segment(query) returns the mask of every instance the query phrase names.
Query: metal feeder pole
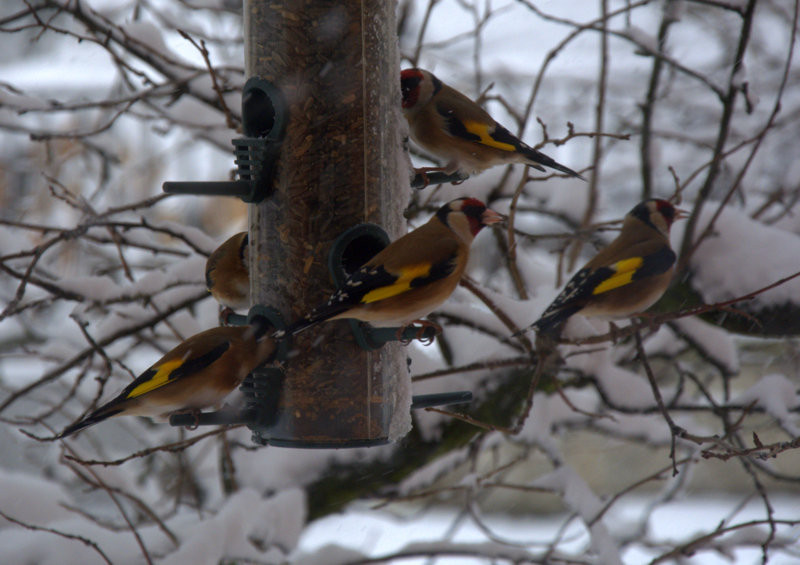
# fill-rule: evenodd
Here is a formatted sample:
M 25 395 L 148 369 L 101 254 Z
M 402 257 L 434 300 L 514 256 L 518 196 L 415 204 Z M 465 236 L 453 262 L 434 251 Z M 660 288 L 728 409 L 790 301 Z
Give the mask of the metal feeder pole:
M 326 263 L 329 250 L 338 235 L 357 223 L 371 222 L 382 226 L 394 240 L 406 231 L 402 211 L 410 197 L 408 171 L 402 150 L 399 72 L 394 1 L 344 0 L 334 3 L 326 0 L 244 0 L 245 61 L 247 74 L 268 80 L 280 90 L 288 106 L 288 121 L 274 176 L 274 192 L 268 199 L 249 207 L 252 303 L 275 306 L 289 323 L 325 300 L 335 290 Z M 397 381 L 407 378 L 406 356 L 400 345 L 393 342 L 371 352 L 358 347 L 346 321 L 336 321 L 306 331 L 295 338 L 286 371 L 283 393 L 275 424 L 263 433 L 256 429 L 254 439 L 276 445 L 303 447 L 343 447 L 380 444 L 389 440 L 389 421 L 395 415 L 405 419 L 411 404 L 409 397 L 398 398 Z

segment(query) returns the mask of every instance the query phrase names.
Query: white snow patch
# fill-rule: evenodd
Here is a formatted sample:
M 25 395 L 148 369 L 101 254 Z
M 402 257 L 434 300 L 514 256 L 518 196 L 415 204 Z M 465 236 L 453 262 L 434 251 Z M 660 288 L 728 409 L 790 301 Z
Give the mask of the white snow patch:
M 519 434 L 519 439 L 534 443 L 549 454 L 551 458 L 559 459 L 560 446 L 559 439 L 553 432 L 554 428 L 557 424 L 585 421 L 588 417 L 575 411 L 557 394 L 550 395 L 538 394 L 534 396 L 532 408 Z M 576 400 L 580 393 L 564 391 L 564 394 L 569 394 L 571 401 L 583 408 L 587 407 L 579 405 L 586 404 Z
M 26 473 L 16 472 L 10 472 L 0 469 L 0 510 L 8 516 L 26 523 L 46 523 L 50 521 L 65 519 L 72 517 L 73 513 L 64 508 L 63 503 L 70 501 L 70 497 L 65 488 L 58 483 Z M 0 516 L 0 530 L 10 527 L 10 522 Z
M 402 494 L 410 494 L 417 490 L 429 487 L 432 484 L 439 478 L 452 471 L 464 462 L 469 455 L 468 450 L 464 449 L 455 449 L 436 459 L 429 464 L 422 467 L 403 480 L 398 486 L 398 492 Z
M 654 401 L 653 394 L 645 374 L 638 374 L 613 364 L 613 350 L 608 348 L 584 354 L 571 355 L 568 359 L 568 365 L 588 375 L 593 375 L 597 378 L 599 386 L 608 398 L 614 405 L 637 409 L 653 405 Z M 571 348 L 565 348 L 564 352 L 578 350 Z
M 160 565 L 182 565 L 188 563 L 199 565 L 216 565 L 228 558 L 263 560 L 271 555 L 272 559 L 279 558 L 295 546 L 305 522 L 305 495 L 298 489 L 287 490 L 272 498 L 263 498 L 256 490 L 244 489 L 227 499 L 215 516 L 194 524 L 186 524 L 179 549 L 160 561 Z M 264 548 L 274 550 L 265 555 Z
M 753 220 L 741 211 L 727 206 L 716 221 L 712 235 L 704 240 L 691 258 L 690 266 L 693 272 L 693 284 L 707 303 L 724 301 L 753 292 L 800 270 L 800 236 Z M 754 302 L 759 305 L 777 306 L 796 301 L 800 293 L 800 276 L 777 287 L 756 296 Z M 695 234 L 700 234 L 709 223 L 718 206 L 711 202 L 705 206 Z
M 584 522 L 588 524 L 594 521 L 603 507 L 603 503 L 594 493 L 580 475 L 567 465 L 564 465 L 554 471 L 531 482 L 530 486 L 549 489 L 561 495 L 565 503 L 573 510 L 579 514 Z M 601 519 L 588 526 L 590 533 L 592 546 L 599 557 L 599 562 L 605 565 L 622 564 L 620 549 Z
M 677 319 L 674 323 L 682 334 L 688 339 L 702 352 L 724 368 L 728 375 L 739 374 L 739 360 L 738 351 L 733 336 L 726 331 L 695 317 Z
M 761 407 L 780 422 L 781 426 L 794 436 L 800 436 L 800 428 L 797 424 L 797 416 L 790 412 L 797 407 L 800 402 L 798 397 L 797 384 L 781 374 L 769 374 L 764 376 L 748 389 L 732 401 L 735 403 L 748 404 L 755 401 L 757 406 Z

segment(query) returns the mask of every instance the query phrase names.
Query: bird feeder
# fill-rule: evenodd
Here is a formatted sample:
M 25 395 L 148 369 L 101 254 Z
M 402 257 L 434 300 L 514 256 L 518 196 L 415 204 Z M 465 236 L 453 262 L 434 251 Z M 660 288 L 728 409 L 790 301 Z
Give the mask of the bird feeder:
M 407 162 L 402 153 L 399 64 L 396 41 L 394 5 L 386 2 L 285 0 L 279 5 L 267 0 L 244 0 L 245 67 L 251 77 L 244 87 L 242 109 L 245 138 L 234 140 L 238 180 L 224 183 L 164 183 L 168 192 L 235 195 L 249 203 L 250 295 L 255 305 L 248 316 L 266 316 L 276 327 L 305 315 L 328 298 L 345 277 L 407 229 L 402 212 L 410 196 Z M 282 366 L 256 370 L 241 386 L 248 403 L 244 411 L 227 418 L 216 413 L 172 417 L 173 425 L 244 422 L 252 428 L 254 443 L 290 447 L 337 448 L 379 445 L 400 437 L 410 428 L 410 407 L 465 401 L 470 393 L 428 395 L 411 400 L 406 354 L 397 340 L 397 328 L 378 330 L 350 321 L 338 320 L 311 328 L 293 338 Z M 416 327 L 400 338 L 416 337 Z
M 245 1 L 245 67 L 248 74 L 261 77 L 278 87 L 287 103 L 288 118 L 269 198 L 249 208 L 251 296 L 254 303 L 274 306 L 291 323 L 327 300 L 337 287 L 329 273 L 327 258 L 338 237 L 354 225 L 369 223 L 382 226 L 393 240 L 406 232 L 402 211 L 410 197 L 407 166 L 402 155 L 399 61 L 394 29 L 395 15 L 392 3 L 346 0 L 334 3 L 321 0 L 285 0 L 279 4 L 263 0 Z M 360 346 L 346 321 L 332 321 L 310 329 L 294 337 L 284 379 L 278 422 L 262 434 L 270 444 L 300 447 L 345 447 L 379 445 L 400 436 L 410 427 L 410 396 L 402 394 L 408 377 L 406 355 L 398 342 L 367 350 Z M 357 243 L 353 248 L 366 255 L 369 247 Z

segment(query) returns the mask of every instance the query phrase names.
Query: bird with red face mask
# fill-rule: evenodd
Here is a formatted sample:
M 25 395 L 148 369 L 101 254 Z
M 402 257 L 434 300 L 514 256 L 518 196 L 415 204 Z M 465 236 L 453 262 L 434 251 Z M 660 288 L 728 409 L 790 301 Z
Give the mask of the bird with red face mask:
M 446 163 L 442 167 L 419 168 L 418 172 L 442 171 L 448 174 L 459 172 L 462 176 L 480 172 L 493 166 L 519 162 L 545 172 L 546 167 L 583 179 L 580 174 L 527 145 L 496 121 L 476 103 L 463 94 L 445 84 L 431 73 L 422 69 L 414 68 L 401 71 L 402 108 L 409 125 L 411 138 L 421 147 Z
M 668 200 L 650 199 L 639 203 L 625 217 L 620 234 L 577 272 L 535 323 L 529 326 L 541 334 L 559 335 L 564 324 L 574 314 L 605 319 L 619 319 L 644 311 L 656 302 L 664 293 L 671 282 L 676 256 L 670 245 L 669 232 L 673 222 L 686 216 L 685 211 L 675 208 Z
M 253 325 L 213 328 L 192 336 L 167 353 L 126 387 L 121 393 L 77 422 L 67 427 L 58 437 L 62 438 L 112 417 L 130 415 L 164 419 L 175 413 L 193 413 L 218 404 L 239 385 L 250 372 L 268 360 L 276 350 L 276 343 L 269 332 L 272 328 L 264 319 L 256 318 Z
M 324 321 L 342 319 L 354 319 L 367 322 L 377 327 L 406 327 L 415 322 L 428 326 L 436 325 L 420 319 L 442 304 L 454 291 L 465 269 L 469 256 L 470 247 L 476 235 L 486 226 L 503 221 L 505 217 L 490 209 L 482 202 L 474 198 L 460 198 L 443 205 L 427 223 L 391 243 L 357 270 L 349 275 L 340 289 L 335 292 L 326 303 L 314 309 L 309 315 L 289 327 L 287 333 L 296 334 Z

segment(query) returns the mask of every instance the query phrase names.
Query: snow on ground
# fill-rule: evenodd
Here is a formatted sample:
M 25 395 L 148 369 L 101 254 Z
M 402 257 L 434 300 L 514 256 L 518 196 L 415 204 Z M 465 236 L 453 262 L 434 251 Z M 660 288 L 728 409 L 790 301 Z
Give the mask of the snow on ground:
M 354 560 L 351 552 L 372 558 L 394 554 L 416 544 L 430 544 L 430 549 L 444 549 L 455 544 L 477 544 L 487 542 L 486 530 L 469 519 L 459 519 L 457 513 L 441 509 L 406 513 L 405 517 L 385 512 L 364 508 L 314 522 L 301 536 L 299 548 L 292 557 L 297 563 L 334 565 Z M 724 520 L 731 525 L 764 518 L 763 506 L 754 500 L 735 511 L 740 502 L 733 497 L 717 496 L 695 496 L 689 499 L 670 502 L 658 507 L 648 525 L 647 537 L 656 545 L 687 539 L 707 531 L 709 524 L 717 524 Z M 530 513 L 511 516 L 483 516 L 490 531 L 538 555 L 556 536 L 567 521 L 567 529 L 562 532 L 558 550 L 568 554 L 580 553 L 588 545 L 588 532 L 566 514 L 543 515 Z M 704 550 L 690 556 L 683 556 L 685 565 L 707 565 L 754 564 L 760 562 L 761 552 L 759 545 L 766 539 L 769 530 L 761 525 L 745 547 L 734 548 L 729 555 Z M 632 497 L 612 510 L 606 521 L 613 532 L 633 523 L 634 519 L 647 509 L 650 499 Z M 774 554 L 769 565 L 791 565 L 800 558 L 799 529 L 781 528 L 778 534 L 778 543 L 795 547 L 795 557 Z M 642 565 L 651 561 L 658 553 L 655 548 L 635 542 L 623 550 L 622 561 L 627 565 Z M 774 500 L 775 519 L 796 519 L 800 496 L 788 495 Z M 487 560 L 461 556 L 437 560 L 436 565 L 486 565 Z M 429 562 L 427 557 L 419 556 L 402 561 L 403 565 L 422 565 Z M 338 559 L 333 549 L 345 549 L 343 558 Z M 329 557 L 330 561 L 319 561 L 321 555 Z

